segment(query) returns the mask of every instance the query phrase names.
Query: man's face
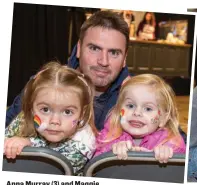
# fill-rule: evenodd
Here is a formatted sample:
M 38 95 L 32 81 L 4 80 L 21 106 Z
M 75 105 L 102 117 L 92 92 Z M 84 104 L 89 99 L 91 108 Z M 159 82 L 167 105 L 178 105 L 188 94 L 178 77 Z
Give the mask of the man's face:
M 86 31 L 82 44 L 79 40 L 77 51 L 77 56 L 79 59 L 80 71 L 86 75 L 90 77 L 93 83 L 97 88 L 106 89 L 116 78 L 119 74 L 122 69 L 125 65 L 126 51 L 126 41 L 125 36 L 121 33 L 115 30 L 111 29 L 107 29 L 100 27 L 96 27 L 90 28 Z

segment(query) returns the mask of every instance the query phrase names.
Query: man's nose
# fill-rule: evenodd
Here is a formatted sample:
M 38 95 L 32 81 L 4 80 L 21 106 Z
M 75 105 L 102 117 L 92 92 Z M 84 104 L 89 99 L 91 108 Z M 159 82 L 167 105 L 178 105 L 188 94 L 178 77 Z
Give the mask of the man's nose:
M 54 113 L 51 115 L 50 124 L 59 125 L 61 124 L 60 117 L 61 116 L 57 113 Z
M 108 52 L 106 51 L 102 51 L 98 59 L 98 64 L 104 67 L 108 66 L 109 65 L 109 61 Z

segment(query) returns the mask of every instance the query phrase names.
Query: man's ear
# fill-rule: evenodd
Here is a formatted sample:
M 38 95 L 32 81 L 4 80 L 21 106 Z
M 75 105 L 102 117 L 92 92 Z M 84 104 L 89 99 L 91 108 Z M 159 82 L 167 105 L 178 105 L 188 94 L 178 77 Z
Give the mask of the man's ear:
M 77 52 L 76 55 L 78 59 L 80 56 L 81 44 L 80 39 L 77 44 Z
M 127 53 L 128 52 L 126 52 L 123 64 L 123 69 L 126 65 Z

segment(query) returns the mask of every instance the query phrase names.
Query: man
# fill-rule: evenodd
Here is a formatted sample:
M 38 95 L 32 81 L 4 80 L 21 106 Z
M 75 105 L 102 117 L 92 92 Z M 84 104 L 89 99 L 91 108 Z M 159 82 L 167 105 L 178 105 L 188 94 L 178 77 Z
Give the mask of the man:
M 129 76 L 128 68 L 125 67 L 127 50 L 129 45 L 129 29 L 127 24 L 121 16 L 116 13 L 108 11 L 100 11 L 91 16 L 82 26 L 80 32 L 80 36 L 79 41 L 77 45 L 74 49 L 68 62 L 68 65 L 73 68 L 79 70 L 83 73 L 89 76 L 93 82 L 96 88 L 96 95 L 94 99 L 95 121 L 96 126 L 100 131 L 104 126 L 104 121 L 107 114 L 116 102 L 119 90 L 123 81 Z M 21 111 L 21 95 L 18 95 L 15 99 L 13 103 L 7 111 L 6 118 L 6 125 L 8 125 L 13 118 Z

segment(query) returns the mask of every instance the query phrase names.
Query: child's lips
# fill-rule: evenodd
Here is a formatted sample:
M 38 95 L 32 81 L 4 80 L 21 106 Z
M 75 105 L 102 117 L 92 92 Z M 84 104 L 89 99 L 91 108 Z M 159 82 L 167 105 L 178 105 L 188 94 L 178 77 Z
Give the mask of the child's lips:
M 129 123 L 129 125 L 136 128 L 140 128 L 144 126 L 145 124 L 142 122 L 138 120 L 130 120 Z
M 49 134 L 54 135 L 59 134 L 61 131 L 54 130 L 48 129 L 46 130 Z

